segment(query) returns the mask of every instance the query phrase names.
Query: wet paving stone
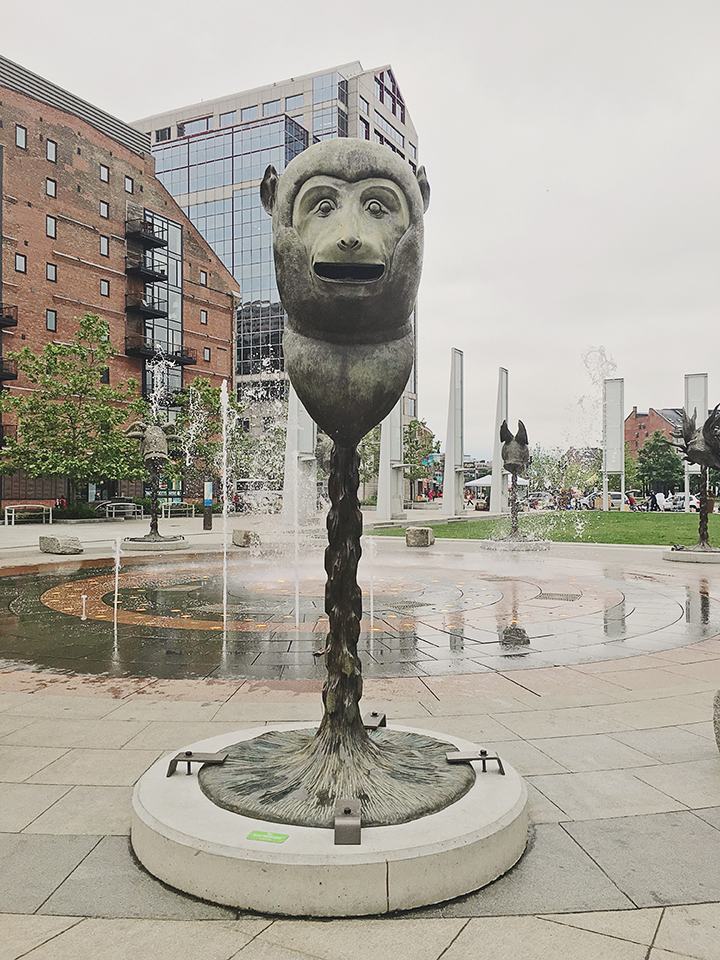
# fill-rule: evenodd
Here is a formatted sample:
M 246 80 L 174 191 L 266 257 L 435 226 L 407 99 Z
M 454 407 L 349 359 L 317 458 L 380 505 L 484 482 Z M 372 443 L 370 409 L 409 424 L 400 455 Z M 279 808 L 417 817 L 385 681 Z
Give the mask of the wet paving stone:
M 299 610 L 295 609 L 295 583 L 273 575 L 271 563 L 232 575 L 226 605 L 223 601 L 221 577 L 199 573 L 196 565 L 181 560 L 171 566 L 150 568 L 137 563 L 120 570 L 115 624 L 114 568 L 105 565 L 76 571 L 0 579 L 0 664 L 17 668 L 117 677 L 206 678 L 271 680 L 312 679 L 324 677 L 323 650 L 329 623 L 323 609 L 324 580 L 318 575 L 299 582 Z M 458 570 L 425 577 L 413 568 L 412 577 L 379 571 L 373 582 L 373 597 L 366 583 L 363 590 L 363 619 L 358 647 L 366 677 L 381 678 L 517 670 L 556 665 L 575 665 L 672 649 L 720 634 L 720 604 L 688 588 L 628 578 L 573 579 L 572 585 L 533 578 L 492 577 Z

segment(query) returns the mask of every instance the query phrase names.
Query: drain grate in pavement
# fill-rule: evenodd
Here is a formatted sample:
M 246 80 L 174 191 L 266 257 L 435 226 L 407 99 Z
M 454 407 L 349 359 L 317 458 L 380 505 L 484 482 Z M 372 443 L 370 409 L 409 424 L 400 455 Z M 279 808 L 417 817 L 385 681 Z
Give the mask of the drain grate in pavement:
M 566 601 L 574 601 L 580 599 L 582 595 L 580 594 L 569 594 L 561 593 L 541 592 L 535 599 L 543 600 Z

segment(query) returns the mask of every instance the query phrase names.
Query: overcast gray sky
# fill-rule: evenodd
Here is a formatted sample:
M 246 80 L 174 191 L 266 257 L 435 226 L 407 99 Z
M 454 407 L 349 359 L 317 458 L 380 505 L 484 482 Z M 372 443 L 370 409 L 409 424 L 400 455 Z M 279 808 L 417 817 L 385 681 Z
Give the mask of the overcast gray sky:
M 126 120 L 358 59 L 366 69 L 391 62 L 416 127 L 433 194 L 426 220 L 426 256 L 420 295 L 420 414 L 444 440 L 451 346 L 465 353 L 465 453 L 491 455 L 498 366 L 509 368 L 511 420 L 525 420 L 531 441 L 551 445 L 597 441 L 600 426 L 591 413 L 597 393 L 582 357 L 602 345 L 624 379 L 627 409 L 681 405 L 684 373 L 709 372 L 711 403 L 720 401 L 718 146 L 720 4 L 715 0 L 456 0 L 444 2 L 379 0 L 342 4 L 328 0 L 258 2 L 137 0 L 29 0 L 2 6 L 1 53 Z M 597 378 L 597 351 L 587 359 Z

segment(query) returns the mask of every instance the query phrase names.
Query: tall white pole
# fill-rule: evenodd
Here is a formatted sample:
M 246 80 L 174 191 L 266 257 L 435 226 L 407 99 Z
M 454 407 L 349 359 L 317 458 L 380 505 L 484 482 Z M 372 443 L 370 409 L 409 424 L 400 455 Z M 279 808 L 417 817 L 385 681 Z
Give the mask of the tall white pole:
M 403 452 L 402 397 L 382 423 L 376 519 L 381 520 L 403 519 L 405 515 L 403 508 Z
M 508 372 L 507 368 L 499 367 L 498 384 L 493 454 L 490 504 L 489 513 L 500 514 L 503 510 L 507 487 L 507 480 L 503 470 L 501 452 L 502 444 L 500 438 L 500 429 L 502 422 L 508 420 Z
M 448 516 L 462 515 L 464 474 L 463 469 L 463 352 L 453 347 L 451 353 L 451 369 L 447 432 L 446 436 L 444 469 L 442 514 Z

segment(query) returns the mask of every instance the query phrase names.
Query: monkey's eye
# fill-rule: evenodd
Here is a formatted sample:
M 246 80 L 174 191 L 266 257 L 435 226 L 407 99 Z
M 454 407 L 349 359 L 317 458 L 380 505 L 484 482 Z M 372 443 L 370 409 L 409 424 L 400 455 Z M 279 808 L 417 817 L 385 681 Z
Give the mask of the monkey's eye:
M 335 209 L 335 204 L 331 200 L 325 199 L 318 204 L 316 208 L 316 212 L 318 216 L 325 217 L 329 216 Z
M 385 215 L 386 211 L 382 204 L 378 201 L 373 199 L 368 202 L 365 207 L 366 211 L 373 217 L 379 218 Z

